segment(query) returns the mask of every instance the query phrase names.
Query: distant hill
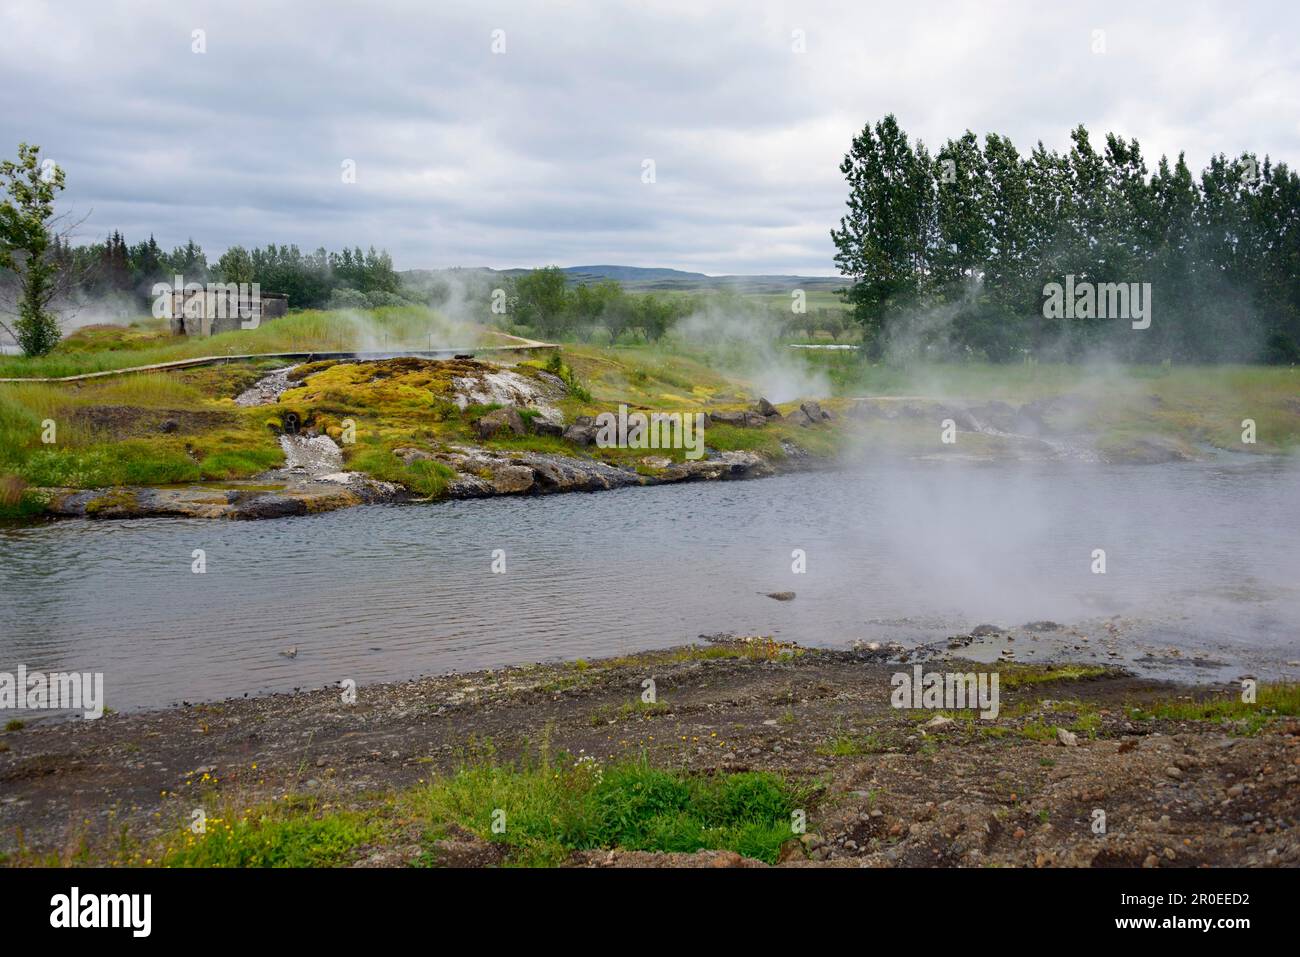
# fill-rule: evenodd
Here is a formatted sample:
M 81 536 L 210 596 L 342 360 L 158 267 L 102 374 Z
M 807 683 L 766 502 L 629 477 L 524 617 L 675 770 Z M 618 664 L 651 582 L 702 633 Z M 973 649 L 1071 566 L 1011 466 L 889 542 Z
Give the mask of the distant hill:
M 699 282 L 707 281 L 711 278 L 705 274 L 668 268 L 625 266 L 620 265 L 595 265 L 564 267 L 563 271 L 572 277 L 579 278 L 613 279 L 623 282 L 636 282 L 669 280 Z
M 608 265 L 563 266 L 570 283 L 593 283 L 605 280 L 615 280 L 631 291 L 685 291 L 715 289 L 726 289 L 743 293 L 787 293 L 795 287 L 810 291 L 832 291 L 846 286 L 848 281 L 839 277 L 812 277 L 792 275 L 727 275 L 715 276 L 669 268 Z M 498 270 L 487 267 L 459 267 L 446 270 L 407 270 L 402 275 L 415 282 L 444 273 L 510 277 L 528 273 L 529 269 L 515 268 Z

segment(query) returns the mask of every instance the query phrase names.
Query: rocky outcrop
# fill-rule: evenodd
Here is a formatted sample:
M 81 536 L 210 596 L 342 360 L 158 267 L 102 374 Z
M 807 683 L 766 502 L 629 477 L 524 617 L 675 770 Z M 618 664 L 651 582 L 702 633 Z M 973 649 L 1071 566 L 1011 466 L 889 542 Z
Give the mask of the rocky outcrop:
M 1163 464 L 1190 461 L 1195 458 L 1194 452 L 1184 443 L 1175 438 L 1155 434 L 1127 437 L 1102 443 L 1100 450 L 1102 461 L 1111 464 Z
M 710 424 L 722 424 L 745 428 L 757 428 L 765 426 L 768 420 L 764 415 L 752 410 L 741 410 L 737 411 L 728 411 L 712 412 L 708 414 Z
M 775 470 L 767 460 L 753 452 L 721 452 L 704 459 L 674 463 L 668 458 L 649 457 L 642 463 L 654 471 L 648 473 L 608 464 L 595 459 L 534 452 L 502 453 L 481 449 L 459 447 L 450 452 L 433 453 L 410 449 L 397 450 L 408 461 L 423 458 L 439 461 L 451 467 L 456 473 L 448 488 L 448 496 L 454 498 L 475 498 L 514 494 L 548 494 L 579 491 L 597 491 L 630 486 L 665 484 L 688 481 L 729 480 L 763 477 L 774 474 Z
M 157 517 L 255 519 L 312 514 L 369 503 L 406 501 L 412 497 L 399 486 L 374 480 L 359 473 L 338 473 L 272 490 L 255 486 L 245 487 L 235 484 L 219 487 L 197 485 L 179 488 L 147 488 L 124 487 L 88 490 L 53 489 L 49 495 L 48 511 L 55 516 L 106 519 Z
M 766 458 L 753 452 L 743 451 L 718 452 L 707 458 L 676 463 L 667 468 L 657 480 L 664 482 L 730 480 L 766 477 L 773 475 L 776 470 Z
M 527 427 L 517 408 L 513 406 L 506 406 L 490 412 L 479 418 L 475 424 L 475 430 L 480 439 L 489 440 L 495 437 L 501 432 L 506 431 L 518 437 L 527 434 Z

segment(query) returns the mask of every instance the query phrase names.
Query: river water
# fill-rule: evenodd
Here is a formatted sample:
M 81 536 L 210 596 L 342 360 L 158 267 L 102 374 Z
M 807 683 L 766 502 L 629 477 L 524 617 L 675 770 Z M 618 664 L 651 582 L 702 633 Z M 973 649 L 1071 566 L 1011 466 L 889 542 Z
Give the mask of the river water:
M 72 521 L 0 528 L 0 669 L 102 671 L 109 707 L 126 710 L 355 681 L 363 683 L 531 661 L 600 656 L 679 644 L 720 632 L 777 637 L 811 645 L 847 647 L 856 640 L 896 641 L 909 646 L 961 633 L 984 621 L 1007 627 L 1045 618 L 1073 626 L 1091 642 L 1073 646 L 1097 655 L 1108 633 L 1115 662 L 1181 680 L 1217 680 L 1248 673 L 1270 678 L 1300 673 L 1300 469 L 1282 461 L 1240 456 L 1216 462 L 1166 466 L 885 464 L 752 481 L 403 506 L 370 506 L 321 515 L 256 522 L 178 520 Z M 1023 637 L 1015 646 L 1023 661 L 1039 649 Z M 205 552 L 206 573 L 192 572 L 196 548 Z M 1105 550 L 1106 573 L 1093 573 L 1096 549 Z M 779 603 L 765 593 L 794 590 L 796 600 Z M 792 571 L 796 548 L 806 556 L 806 573 Z M 505 573 L 493 573 L 493 552 L 504 551 Z

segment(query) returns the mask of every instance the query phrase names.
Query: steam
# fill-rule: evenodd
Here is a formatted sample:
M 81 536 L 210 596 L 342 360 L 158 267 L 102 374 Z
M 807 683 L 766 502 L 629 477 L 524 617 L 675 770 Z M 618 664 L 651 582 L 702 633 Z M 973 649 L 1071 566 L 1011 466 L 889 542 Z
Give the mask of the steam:
M 772 312 L 725 297 L 710 301 L 677 323 L 667 337 L 689 350 L 704 353 L 720 371 L 749 381 L 760 394 L 774 403 L 786 402 L 799 398 L 820 398 L 830 394 L 830 383 L 825 373 L 810 368 L 798 354 L 782 345 L 780 324 Z

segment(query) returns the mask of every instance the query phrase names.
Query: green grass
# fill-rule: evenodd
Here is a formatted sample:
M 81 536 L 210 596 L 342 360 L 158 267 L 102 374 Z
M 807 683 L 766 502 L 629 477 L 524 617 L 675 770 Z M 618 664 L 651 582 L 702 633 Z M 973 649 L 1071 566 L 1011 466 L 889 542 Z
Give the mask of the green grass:
M 449 777 L 436 779 L 418 799 L 430 822 L 453 823 L 507 847 L 508 863 L 533 866 L 560 864 L 572 851 L 614 848 L 687 853 L 703 849 L 727 849 L 774 864 L 784 843 L 792 838 L 791 813 L 798 805 L 800 795 L 775 775 L 749 772 L 703 777 L 654 768 L 644 761 L 600 767 L 591 762 L 563 759 L 554 765 L 544 758 L 534 763 L 509 768 L 486 760 L 468 765 Z M 494 833 L 494 820 L 505 829 Z
M 44 507 L 40 499 L 20 489 L 47 487 L 95 488 L 119 485 L 160 485 L 193 482 L 206 478 L 228 479 L 245 477 L 281 464 L 283 456 L 273 434 L 263 424 L 257 410 L 239 409 L 228 398 L 257 374 L 248 368 L 227 367 L 160 374 L 146 374 L 67 385 L 37 384 L 0 385 L 0 515 L 29 514 Z M 160 425 L 169 418 L 179 423 L 172 432 L 163 432 Z
M 1137 720 L 1218 721 L 1244 722 L 1243 733 L 1254 734 L 1276 717 L 1300 717 L 1300 683 L 1279 682 L 1259 684 L 1255 702 L 1242 702 L 1240 692 L 1193 700 L 1164 701 L 1130 708 L 1130 716 Z
M 251 815 L 232 817 L 208 817 L 204 834 L 194 836 L 186 827 L 173 837 L 171 846 L 162 854 L 161 863 L 167 867 L 237 868 L 328 867 L 348 863 L 357 847 L 374 839 L 379 832 L 376 824 L 359 813 L 342 811 L 318 812 L 310 805 L 305 808 L 264 808 Z
M 376 376 L 374 368 L 320 363 L 309 380 L 286 392 L 274 410 L 237 408 L 230 400 L 268 366 L 251 361 L 162 374 L 139 374 L 66 386 L 50 384 L 0 385 L 0 518 L 31 516 L 45 507 L 37 488 L 167 484 L 248 478 L 283 461 L 269 422 L 290 409 L 312 417 L 312 426 L 337 439 L 345 419 L 354 420 L 360 446 L 347 452 L 349 466 L 431 497 L 443 495 L 451 473 L 432 463 L 403 464 L 391 451 L 406 444 L 433 451 L 455 444 L 478 444 L 472 425 L 477 408 L 461 411 L 448 399 L 448 371 Z M 917 395 L 974 402 L 1001 401 L 1017 404 L 1067 393 L 1081 400 L 1066 427 L 1097 435 L 1100 446 L 1123 459 L 1149 435 L 1167 436 L 1192 453 L 1204 444 L 1249 452 L 1277 452 L 1300 445 L 1300 370 L 1274 367 L 1132 367 L 1106 372 L 1078 366 L 957 364 L 903 368 L 871 364 L 850 353 L 791 351 L 791 361 L 828 376 L 839 395 Z M 250 330 L 204 339 L 173 338 L 153 319 L 126 326 L 90 326 L 75 332 L 47 358 L 0 358 L 0 374 L 59 375 L 211 354 L 356 348 L 387 339 L 389 345 L 427 346 L 428 330 L 445 324 L 438 314 L 423 308 L 377 309 L 363 314 L 321 311 L 295 313 Z M 759 389 L 723 357 L 669 340 L 654 346 L 566 345 L 563 353 L 524 362 L 522 372 L 549 367 L 568 381 L 573 392 L 559 403 L 567 419 L 613 409 L 622 402 L 637 410 L 688 412 L 751 406 Z M 753 451 L 776 460 L 784 457 L 783 439 L 818 457 L 832 458 L 846 443 L 846 428 L 839 424 L 800 428 L 782 423 L 751 430 L 716 424 L 705 430 L 705 444 L 720 451 Z M 915 452 L 934 451 L 937 434 L 925 415 L 861 421 L 851 427 L 857 443 Z M 529 435 L 486 443 L 498 451 L 589 455 L 651 476 L 643 450 L 587 448 L 584 453 L 561 439 Z M 1011 440 L 962 432 L 961 452 L 996 457 Z M 156 426 L 171 413 L 192 412 L 179 431 L 164 434 Z M 1257 423 L 1258 445 L 1242 445 L 1240 422 L 1248 417 Z M 49 446 L 40 440 L 47 420 L 56 422 L 59 441 Z M 658 450 L 657 454 L 681 462 L 685 450 Z M 846 403 L 831 400 L 826 407 L 842 412 Z
M 838 757 L 854 756 L 867 753 L 871 750 L 867 744 L 855 737 L 848 735 L 839 735 L 818 745 L 815 750 L 818 755 Z
M 1054 665 L 1004 664 L 998 667 L 999 681 L 999 688 L 1003 691 L 1055 682 L 1087 680 L 1104 676 L 1111 672 L 1105 667 L 1073 664 Z
M 391 451 L 386 449 L 364 449 L 349 456 L 347 463 L 349 469 L 364 472 L 379 480 L 397 483 L 423 495 L 436 498 L 444 494 L 449 483 L 455 474 L 453 469 L 443 463 L 430 460 L 416 460 L 407 465 Z
M 470 348 L 479 344 L 482 334 L 478 329 L 456 330 L 439 312 L 422 307 L 387 307 L 361 312 L 346 311 L 306 310 L 268 321 L 253 330 L 237 330 L 209 337 L 174 337 L 165 331 L 165 321 L 143 318 L 127 326 L 88 326 L 66 337 L 50 355 L 34 358 L 18 356 L 0 356 L 0 377 L 59 377 L 213 355 L 315 351 L 351 351 L 370 347 L 428 349 L 431 332 L 441 339 L 459 334 L 471 341 L 453 343 Z
M 279 447 L 260 447 L 215 452 L 204 457 L 200 464 L 201 477 L 205 479 L 231 479 L 240 478 L 277 467 L 283 463 L 283 455 Z

